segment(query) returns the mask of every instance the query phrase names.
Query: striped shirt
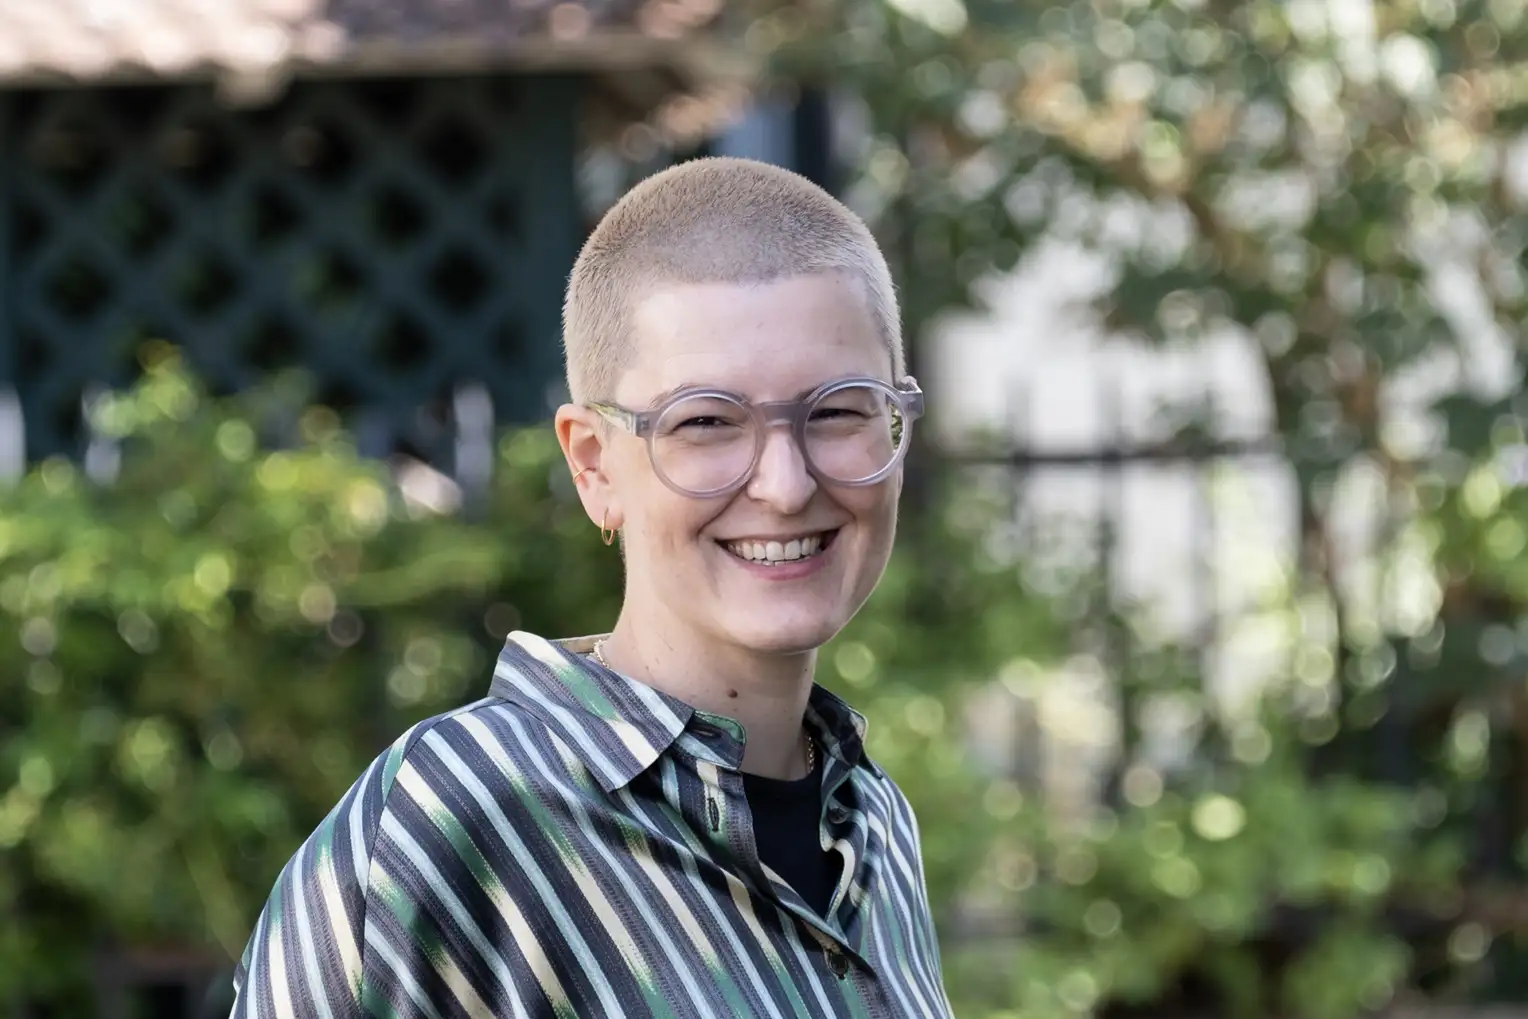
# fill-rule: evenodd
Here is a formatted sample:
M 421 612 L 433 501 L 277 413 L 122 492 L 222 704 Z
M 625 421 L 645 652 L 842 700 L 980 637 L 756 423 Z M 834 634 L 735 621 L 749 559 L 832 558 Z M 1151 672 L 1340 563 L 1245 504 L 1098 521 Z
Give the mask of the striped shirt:
M 820 845 L 843 856 L 841 876 L 826 915 L 819 915 L 758 858 L 742 777 L 743 734 L 736 721 L 704 713 L 586 658 L 591 640 L 552 642 L 518 632 L 506 642 L 487 698 L 413 726 L 371 765 L 282 871 L 236 971 L 233 1019 L 415 1019 L 585 1017 L 863 1017 L 867 1019 L 949 1018 L 914 816 L 898 787 L 863 753 L 864 719 L 820 686 L 812 691 L 805 722 L 824 754 Z

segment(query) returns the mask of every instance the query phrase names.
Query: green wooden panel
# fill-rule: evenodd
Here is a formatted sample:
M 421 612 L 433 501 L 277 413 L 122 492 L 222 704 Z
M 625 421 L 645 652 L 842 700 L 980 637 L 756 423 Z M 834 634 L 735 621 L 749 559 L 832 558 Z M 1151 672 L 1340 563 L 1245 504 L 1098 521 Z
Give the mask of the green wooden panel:
M 0 97 L 0 377 L 21 391 L 31 458 L 80 450 L 80 395 L 95 385 L 121 386 L 132 379 L 137 345 L 152 337 L 172 340 L 215 386 L 227 390 L 247 386 L 272 369 L 301 364 L 315 373 L 324 401 L 376 424 L 448 467 L 450 393 L 465 381 L 486 386 L 500 421 L 540 418 L 560 372 L 559 307 L 580 234 L 574 188 L 576 79 L 480 77 L 299 83 L 272 107 L 228 110 L 203 86 L 17 92 Z

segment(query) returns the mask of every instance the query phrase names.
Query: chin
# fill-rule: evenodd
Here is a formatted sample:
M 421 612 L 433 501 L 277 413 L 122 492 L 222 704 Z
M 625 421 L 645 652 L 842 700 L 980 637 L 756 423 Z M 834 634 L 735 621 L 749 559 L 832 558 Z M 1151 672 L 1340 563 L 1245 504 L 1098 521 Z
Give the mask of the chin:
M 843 624 L 820 620 L 812 620 L 795 623 L 766 626 L 724 626 L 723 629 L 733 643 L 759 653 L 779 655 L 800 654 L 816 650 L 831 641 L 843 628 Z

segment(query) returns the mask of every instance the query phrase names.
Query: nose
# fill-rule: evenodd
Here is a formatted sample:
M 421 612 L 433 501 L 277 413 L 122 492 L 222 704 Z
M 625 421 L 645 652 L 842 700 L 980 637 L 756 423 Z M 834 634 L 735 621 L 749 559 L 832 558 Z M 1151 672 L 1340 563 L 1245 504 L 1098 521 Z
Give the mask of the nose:
M 807 467 L 804 456 L 788 429 L 772 428 L 767 434 L 759 460 L 746 490 L 750 497 L 769 506 L 783 516 L 793 515 L 804 510 L 817 490 L 817 482 Z

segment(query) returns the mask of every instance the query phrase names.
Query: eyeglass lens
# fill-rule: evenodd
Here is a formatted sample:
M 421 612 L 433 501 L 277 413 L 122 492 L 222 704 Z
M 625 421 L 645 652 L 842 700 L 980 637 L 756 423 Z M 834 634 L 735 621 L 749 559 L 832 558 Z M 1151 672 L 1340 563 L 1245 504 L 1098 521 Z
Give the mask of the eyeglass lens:
M 714 492 L 735 484 L 748 473 L 760 444 L 759 423 L 744 405 L 726 397 L 699 395 L 672 404 L 654 425 L 651 447 L 656 468 L 676 487 L 695 493 Z M 809 410 L 804 431 L 804 454 L 811 467 L 823 478 L 841 483 L 857 483 L 873 477 L 888 467 L 899 453 L 904 431 L 899 405 L 890 393 L 875 386 L 853 385 L 832 391 L 819 398 Z

